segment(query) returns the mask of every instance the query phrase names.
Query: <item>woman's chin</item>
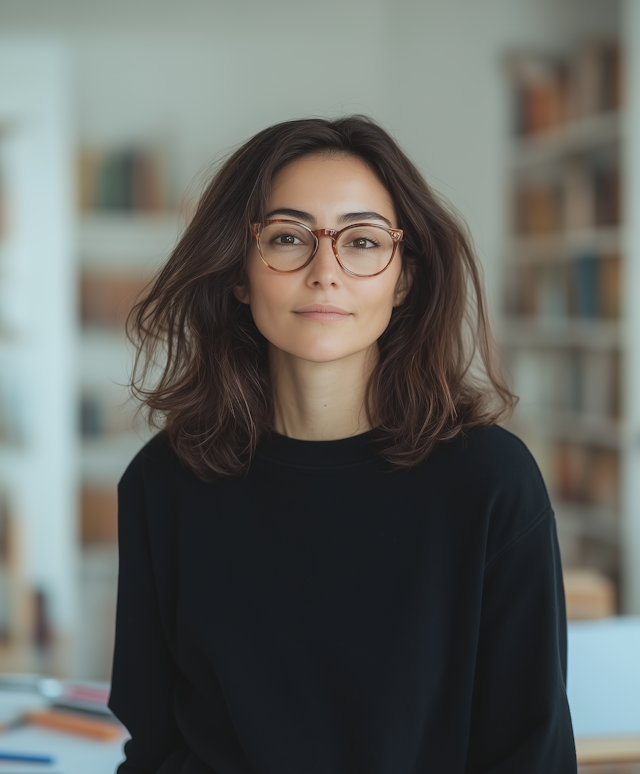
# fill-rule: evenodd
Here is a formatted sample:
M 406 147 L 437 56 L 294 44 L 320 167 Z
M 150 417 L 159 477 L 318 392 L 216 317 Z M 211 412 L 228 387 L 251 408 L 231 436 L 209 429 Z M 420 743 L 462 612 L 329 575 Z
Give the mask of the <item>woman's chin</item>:
M 292 347 L 290 343 L 285 347 L 278 347 L 288 356 L 301 360 L 318 363 L 327 363 L 341 360 L 356 354 L 362 350 L 359 348 L 344 348 L 344 342 L 328 342 L 317 342 L 307 343 L 303 345 Z

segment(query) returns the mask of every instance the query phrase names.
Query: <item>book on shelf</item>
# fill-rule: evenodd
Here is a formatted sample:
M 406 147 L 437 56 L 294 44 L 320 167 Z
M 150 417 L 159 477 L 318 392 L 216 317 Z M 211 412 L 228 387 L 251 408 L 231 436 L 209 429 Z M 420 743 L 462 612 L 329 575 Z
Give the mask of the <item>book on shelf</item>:
M 548 350 L 544 349 L 524 350 L 510 354 L 510 368 L 514 381 L 514 390 L 521 398 L 521 410 L 527 410 L 539 416 L 566 417 L 567 422 L 573 422 L 577 427 L 590 421 L 601 430 L 594 429 L 594 435 L 602 431 L 602 424 L 609 423 L 611 433 L 615 432 L 620 411 L 620 353 L 609 349 L 565 348 Z
M 80 434 L 84 440 L 106 440 L 113 439 L 139 431 L 142 427 L 142 423 L 134 405 L 127 402 L 128 396 L 123 386 L 121 390 L 108 393 L 103 389 L 93 389 L 87 385 L 83 391 L 80 399 L 79 414 Z
M 581 230 L 591 228 L 595 221 L 595 189 L 590 172 L 582 157 L 572 156 L 563 160 L 561 171 L 562 203 L 561 215 L 562 219 L 562 229 L 567 230 Z
M 570 60 L 572 88 L 568 91 L 572 101 L 570 112 L 576 118 L 619 109 L 622 102 L 621 63 L 620 44 L 614 40 L 603 41 L 593 40 L 584 43 L 577 48 Z
M 80 314 L 83 325 L 112 329 L 123 330 L 127 316 L 148 283 L 149 280 L 138 275 L 103 273 L 92 271 L 84 271 L 81 276 L 80 285 Z
M 599 315 L 602 319 L 615 320 L 620 318 L 621 314 L 621 279 L 622 263 L 620 253 L 610 253 L 602 256 L 602 260 L 600 264 L 599 279 Z
M 620 168 L 618 164 L 604 164 L 595 168 L 593 172 L 594 206 L 594 224 L 596 228 L 602 227 L 615 226 L 621 222 L 621 183 Z
M 611 579 L 602 573 L 587 569 L 564 568 L 563 573 L 563 580 L 565 593 L 567 620 L 584 620 L 610 617 L 616 615 L 616 593 L 615 586 Z
M 518 183 L 515 193 L 515 227 L 516 233 L 530 236 L 537 236 L 557 233 L 561 226 L 562 198 L 562 192 L 558 183 L 546 183 L 526 181 Z
M 620 361 L 619 352 L 602 350 L 585 350 L 581 355 L 579 376 L 580 384 L 580 402 L 579 407 L 585 414 L 606 416 L 617 418 L 619 410 L 619 393 L 620 379 L 619 375 Z
M 531 136 L 551 131 L 568 123 L 589 116 L 619 109 L 622 102 L 621 67 L 620 45 L 614 40 L 593 40 L 581 44 L 567 56 L 521 53 L 510 57 L 509 68 L 514 86 L 514 134 L 521 136 Z
M 14 611 L 14 602 L 12 588 L 14 580 L 12 570 L 15 560 L 15 518 L 9 503 L 9 494 L 5 491 L 0 491 L 0 642 L 6 642 L 10 639 L 13 626 L 12 622 Z
M 556 494 L 564 501 L 598 506 L 615 510 L 619 505 L 620 467 L 620 456 L 617 450 L 604 448 L 593 445 L 579 444 L 568 442 L 558 442 L 556 446 Z
M 150 149 L 137 147 L 125 147 L 111 150 L 96 150 L 84 149 L 80 152 L 78 165 L 80 208 L 85 211 L 158 212 L 168 209 L 165 175 L 160 154 Z
M 531 313 L 546 318 L 563 318 L 569 315 L 569 307 L 566 289 L 568 281 L 568 265 L 564 263 L 544 262 L 534 267 L 532 278 L 535 284 L 529 294 L 533 301 L 530 305 Z
M 563 319 L 576 318 L 591 320 L 614 321 L 619 319 L 621 311 L 621 260 L 619 254 L 604 254 L 586 250 L 574 254 L 566 260 L 521 261 L 509 266 L 505 275 L 505 311 L 510 315 L 518 317 L 534 317 Z
M 111 486 L 86 485 L 81 489 L 80 496 L 81 530 L 81 541 L 85 544 L 108 543 L 117 543 L 117 489 L 115 484 Z
M 619 225 L 621 218 L 621 191 L 619 151 L 615 144 L 595 147 L 592 151 L 570 156 L 563 160 L 560 177 L 562 216 L 562 225 L 565 230 L 580 230 L 612 227 Z
M 596 253 L 587 252 L 576 255 L 571 264 L 573 270 L 570 274 L 569 295 L 569 308 L 574 316 L 584 318 L 594 319 L 598 317 L 599 309 L 599 257 Z
M 568 111 L 569 103 L 569 71 L 566 61 L 560 58 L 544 57 L 530 54 L 511 58 L 510 66 L 513 81 L 517 84 L 514 95 L 514 132 L 519 135 L 527 135 L 547 131 L 566 122 L 569 117 Z
M 0 359 L 0 443 L 17 448 L 24 445 L 27 435 L 25 427 L 25 418 L 26 414 L 25 397 L 19 370 L 16 366 L 16 362 L 12 358 L 4 357 Z
M 594 151 L 590 154 L 573 155 L 563 159 L 555 175 L 544 181 L 522 178 L 515 181 L 514 207 L 514 224 L 516 234 L 527 237 L 538 237 L 570 231 L 590 230 L 618 226 L 621 220 L 621 187 L 619 163 L 615 147 L 604 154 Z
M 0 489 L 0 645 L 19 648 L 26 644 L 30 636 L 31 616 L 30 595 L 23 574 L 23 554 L 20 523 L 11 490 L 5 486 Z M 0 669 L 4 653 L 0 651 Z

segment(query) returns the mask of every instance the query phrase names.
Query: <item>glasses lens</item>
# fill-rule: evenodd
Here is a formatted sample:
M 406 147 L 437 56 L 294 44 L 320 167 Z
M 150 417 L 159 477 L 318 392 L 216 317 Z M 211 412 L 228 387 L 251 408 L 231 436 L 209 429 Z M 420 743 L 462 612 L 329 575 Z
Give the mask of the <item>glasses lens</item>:
M 291 223 L 277 223 L 267 225 L 260 234 L 260 246 L 264 257 L 268 264 L 274 268 L 283 271 L 293 270 L 302 266 L 310 256 L 315 246 L 314 236 L 307 229 Z
M 360 275 L 370 275 L 375 274 L 383 270 L 389 262 L 393 253 L 394 243 L 390 234 L 382 228 L 374 226 L 354 226 L 343 231 L 338 240 L 337 247 L 340 260 L 346 269 Z

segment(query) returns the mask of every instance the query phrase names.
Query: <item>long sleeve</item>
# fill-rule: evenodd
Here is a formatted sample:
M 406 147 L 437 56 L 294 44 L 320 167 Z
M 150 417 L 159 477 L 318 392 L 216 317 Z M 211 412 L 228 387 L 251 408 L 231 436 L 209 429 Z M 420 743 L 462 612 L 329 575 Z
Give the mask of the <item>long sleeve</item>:
M 553 512 L 549 507 L 528 529 L 490 561 L 486 568 L 482 600 L 480 635 L 473 691 L 471 729 L 466 768 L 466 774 L 569 774 L 577 771 L 574 739 L 566 694 L 567 652 L 566 614 L 559 549 Z
M 167 646 L 162 626 L 154 578 L 151 550 L 147 527 L 142 475 L 142 462 L 139 457 L 129 466 L 118 487 L 119 568 L 115 646 L 111 692 L 109 706 L 129 731 L 131 738 L 125 745 L 126 760 L 119 767 L 118 774 L 172 774 L 179 771 L 189 752 L 175 721 L 172 707 L 175 664 Z

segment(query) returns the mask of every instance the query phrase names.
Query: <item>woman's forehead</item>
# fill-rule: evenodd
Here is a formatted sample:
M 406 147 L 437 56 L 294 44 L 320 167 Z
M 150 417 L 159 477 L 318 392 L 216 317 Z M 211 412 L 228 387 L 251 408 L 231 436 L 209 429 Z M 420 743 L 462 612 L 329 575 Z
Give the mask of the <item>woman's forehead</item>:
M 335 153 L 305 156 L 292 162 L 278 172 L 274 177 L 266 210 L 271 211 L 279 208 L 296 209 L 310 212 L 314 209 L 324 211 L 328 209 L 336 212 L 375 211 L 395 221 L 395 210 L 390 194 L 366 162 L 355 156 Z

